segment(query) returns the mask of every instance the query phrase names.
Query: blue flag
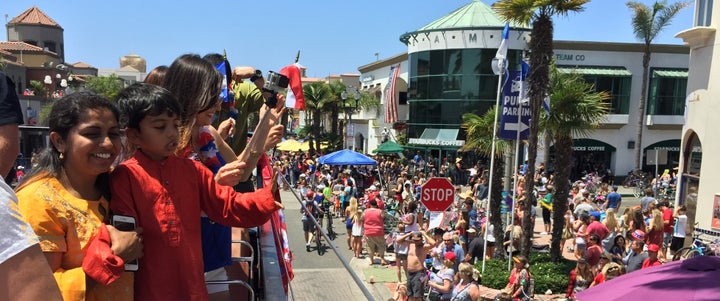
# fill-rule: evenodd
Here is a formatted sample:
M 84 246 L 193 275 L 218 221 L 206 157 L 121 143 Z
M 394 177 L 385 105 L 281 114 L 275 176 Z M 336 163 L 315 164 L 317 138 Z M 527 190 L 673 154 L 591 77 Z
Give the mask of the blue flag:
M 228 74 L 227 70 L 228 68 L 227 61 L 223 61 L 218 64 L 214 67 L 222 74 L 223 79 L 220 96 L 223 100 L 224 103 L 230 103 L 234 101 L 233 93 L 229 93 L 228 84 L 229 86 L 228 79 Z
M 502 39 L 495 58 L 497 59 L 498 66 L 501 69 L 507 69 L 507 63 L 506 65 L 508 47 L 509 29 L 509 22 L 506 22 L 505 26 L 502 33 Z

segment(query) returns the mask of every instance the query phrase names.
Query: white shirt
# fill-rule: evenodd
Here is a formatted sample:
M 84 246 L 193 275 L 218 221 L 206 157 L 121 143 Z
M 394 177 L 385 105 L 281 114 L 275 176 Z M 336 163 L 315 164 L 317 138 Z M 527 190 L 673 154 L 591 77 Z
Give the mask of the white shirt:
M 13 191 L 4 181 L 0 181 L 0 224 L 4 228 L 0 233 L 0 263 L 2 263 L 31 246 L 38 244 L 38 240 L 37 236 L 33 231 L 31 227 L 22 217 L 19 211 L 17 197 Z

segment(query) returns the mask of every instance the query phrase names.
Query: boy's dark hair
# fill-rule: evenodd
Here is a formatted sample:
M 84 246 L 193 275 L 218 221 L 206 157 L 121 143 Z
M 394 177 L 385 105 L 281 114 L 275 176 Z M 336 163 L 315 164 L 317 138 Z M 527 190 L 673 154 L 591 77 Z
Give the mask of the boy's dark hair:
M 165 113 L 172 116 L 180 114 L 181 110 L 180 106 L 176 98 L 167 90 L 159 86 L 145 83 L 136 83 L 121 91 L 118 96 L 117 101 L 121 113 L 120 122 L 121 128 L 128 128 L 139 129 L 139 124 L 147 115 L 156 116 Z

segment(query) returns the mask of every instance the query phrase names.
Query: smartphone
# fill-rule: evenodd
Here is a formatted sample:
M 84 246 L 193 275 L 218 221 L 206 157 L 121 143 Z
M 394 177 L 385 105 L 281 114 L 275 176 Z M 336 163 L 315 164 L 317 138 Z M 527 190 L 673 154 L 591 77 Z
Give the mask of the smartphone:
M 134 218 L 129 216 L 118 215 L 114 215 L 112 219 L 113 226 L 117 229 L 121 231 L 133 231 L 136 227 L 136 223 Z M 135 260 L 125 263 L 125 271 L 138 271 L 139 265 L 137 258 Z

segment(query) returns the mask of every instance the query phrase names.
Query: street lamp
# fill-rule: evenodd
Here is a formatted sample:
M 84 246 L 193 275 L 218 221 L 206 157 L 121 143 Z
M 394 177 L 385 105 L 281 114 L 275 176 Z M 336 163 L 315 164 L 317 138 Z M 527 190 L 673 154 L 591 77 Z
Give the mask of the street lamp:
M 345 135 L 344 140 L 346 145 L 347 143 L 347 134 L 348 128 L 352 128 L 352 115 L 358 106 L 358 102 L 360 97 L 359 93 L 353 91 L 353 96 L 354 102 L 350 103 L 347 102 L 348 98 L 348 94 L 345 90 L 341 93 L 341 97 L 343 101 L 343 105 L 345 114 L 345 118 L 350 120 L 345 125 L 345 130 L 344 128 Z M 354 136 L 354 130 L 350 134 Z M 349 113 L 349 118 L 347 117 Z
M 57 73 L 55 76 L 55 82 L 50 75 L 45 75 L 43 82 L 46 87 L 46 96 L 48 99 L 51 97 L 50 88 L 54 86 L 53 93 L 54 94 L 58 92 L 58 90 L 62 91 L 63 93 L 68 86 L 68 81 L 72 81 L 72 77 L 68 77 L 68 79 L 63 79 L 61 74 Z M 62 95 L 57 94 L 58 97 Z

